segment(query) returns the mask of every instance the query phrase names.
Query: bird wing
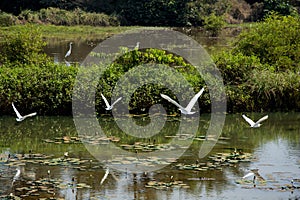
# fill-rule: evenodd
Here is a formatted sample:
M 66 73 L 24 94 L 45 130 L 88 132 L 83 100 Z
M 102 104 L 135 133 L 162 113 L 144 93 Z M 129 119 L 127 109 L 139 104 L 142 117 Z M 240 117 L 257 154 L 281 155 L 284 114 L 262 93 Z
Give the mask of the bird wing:
M 119 97 L 116 101 L 112 103 L 111 108 L 113 106 L 123 98 L 121 97 Z
M 185 110 L 185 108 L 180 105 L 175 101 L 168 96 L 167 95 L 161 94 L 161 97 L 165 99 L 178 107 L 183 110 Z
M 247 117 L 248 116 L 243 115 L 241 116 L 251 125 L 249 126 L 253 126 L 255 124 L 254 121 Z
M 267 115 L 263 117 L 256 122 L 255 123 L 255 124 L 259 124 L 261 122 L 266 120 L 267 118 L 268 120 L 268 115 Z
M 18 118 L 22 118 L 21 114 L 20 114 L 14 105 L 14 103 L 12 103 L 12 106 Z
M 105 103 L 107 108 L 111 107 L 110 106 L 110 105 L 104 95 L 101 93 L 101 95 Z
M 101 186 L 106 179 L 109 173 L 109 168 L 107 168 L 105 173 L 100 183 Z
M 31 117 L 37 115 L 37 113 L 35 112 L 33 113 L 31 113 L 27 115 L 23 116 L 23 118 Z
M 197 101 L 200 96 L 201 96 L 204 91 L 204 86 L 191 100 L 185 109 L 190 112 L 193 107 Z
M 250 172 L 242 177 L 243 179 L 254 175 L 254 173 L 252 172 Z

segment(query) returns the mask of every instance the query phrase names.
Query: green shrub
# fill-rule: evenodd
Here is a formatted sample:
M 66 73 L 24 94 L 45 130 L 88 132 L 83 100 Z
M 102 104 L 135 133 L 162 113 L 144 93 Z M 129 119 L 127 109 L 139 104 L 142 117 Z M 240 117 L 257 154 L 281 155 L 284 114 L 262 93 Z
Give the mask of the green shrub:
M 230 51 L 224 51 L 214 56 L 214 60 L 223 77 L 223 79 L 226 85 L 237 85 L 242 83 L 246 81 L 251 74 L 253 69 L 260 69 L 262 68 L 262 64 L 260 62 L 259 58 L 254 55 L 246 56 L 241 53 L 233 53 Z
M 300 29 L 299 17 L 295 16 L 281 16 L 272 14 L 262 22 L 258 23 L 255 27 L 241 33 L 232 45 L 232 50 L 228 50 L 214 56 L 215 63 L 220 70 L 224 79 L 226 86 L 226 91 L 228 98 L 228 112 L 241 112 L 245 110 L 252 111 L 270 110 L 274 111 L 278 110 L 282 111 L 293 110 L 299 111 L 300 107 L 300 97 L 299 93 L 300 83 L 300 64 L 300 42 L 299 27 Z
M 190 83 L 192 88 L 194 88 L 195 92 L 200 90 L 204 85 L 204 81 L 196 69 L 192 66 L 185 62 L 183 58 L 169 53 L 163 50 L 155 49 L 147 49 L 143 51 L 135 51 L 128 52 L 128 49 L 122 49 L 124 55 L 116 60 L 103 74 L 103 79 L 101 79 L 99 84 L 102 87 L 101 92 L 109 97 L 111 96 L 111 92 L 120 78 L 132 68 L 136 66 L 141 66 L 144 64 L 153 64 L 157 65 L 162 64 L 170 67 L 174 69 L 178 72 Z M 134 85 L 127 86 L 118 90 L 126 91 L 134 87 L 140 88 L 131 96 L 129 110 L 135 113 L 142 113 L 147 112 L 152 105 L 159 103 L 165 103 L 160 96 L 161 92 L 175 98 L 174 94 L 162 85 L 157 85 L 151 84 L 143 86 L 135 85 L 135 83 L 130 83 Z M 161 81 L 163 83 L 167 82 L 177 88 L 182 88 L 176 76 L 172 76 L 167 72 L 161 72 L 156 76 L 151 73 L 151 77 L 164 77 Z M 179 113 L 177 108 L 169 104 L 164 104 L 170 113 Z M 134 77 L 137 82 L 143 79 L 143 72 L 141 75 L 135 74 Z M 200 105 L 206 106 L 206 110 L 210 103 L 209 101 L 204 103 L 202 101 Z M 101 105 L 105 102 L 100 98 L 97 102 Z M 105 112 L 103 106 L 99 112 L 101 113 Z M 98 91 L 98 96 L 100 96 L 100 91 Z M 96 54 L 93 56 L 102 56 Z M 182 94 L 186 94 L 183 90 Z M 145 107 L 145 110 L 141 109 Z
M 25 110 L 30 110 L 38 112 L 40 114 L 56 115 L 61 114 L 61 115 L 65 114 L 70 115 L 72 107 L 72 98 L 73 86 L 77 70 L 75 67 L 67 67 L 64 65 L 57 65 L 51 62 L 45 64 L 46 67 L 41 67 L 34 65 L 27 65 L 20 67 L 11 68 L 10 66 L 6 67 L 5 65 L 0 67 L 0 94 L 1 98 L 0 107 L 2 111 L 1 114 L 11 114 L 12 111 L 10 106 L 11 102 L 17 102 L 21 113 L 23 109 Z
M 18 16 L 18 18 L 19 20 L 28 22 L 33 23 L 38 23 L 39 21 L 39 17 L 37 13 L 30 10 L 23 10 Z
M 279 72 L 272 72 L 268 70 L 253 70 L 253 71 L 249 79 L 246 83 L 255 102 L 256 110 L 262 109 L 267 110 L 271 110 L 275 111 L 277 110 L 281 111 L 296 110 L 300 110 L 300 94 L 299 90 L 300 86 L 300 75 L 291 71 Z
M 288 0 L 263 0 L 264 14 L 267 15 L 271 12 L 276 12 L 283 15 L 288 15 L 292 14 L 293 10 L 293 8 L 290 4 Z
M 75 25 L 83 25 L 104 26 L 115 26 L 120 24 L 116 16 L 111 16 L 101 13 L 92 13 L 84 12 L 84 11 L 80 9 L 76 9 L 72 11 L 62 10 L 64 9 L 55 8 L 49 7 L 51 8 L 42 9 L 38 12 L 39 18 L 42 22 L 48 23 L 56 25 L 66 25 L 70 26 Z
M 204 29 L 208 31 L 212 36 L 216 36 L 220 33 L 222 29 L 225 25 L 225 22 L 223 16 L 217 16 L 213 13 L 206 17 L 204 17 Z
M 11 108 L 7 106 L 12 102 L 19 102 L 25 110 L 36 110 L 39 114 L 56 115 L 61 114 L 71 115 L 73 87 L 77 73 L 77 67 L 68 67 L 64 65 L 58 65 L 49 61 L 41 65 L 29 64 L 13 67 L 8 63 L 0 67 L 0 92 L 1 100 L 0 104 L 1 114 L 6 114 L 11 113 Z M 115 86 L 119 79 L 133 67 L 148 63 L 163 64 L 171 67 L 182 74 L 197 92 L 203 87 L 204 83 L 197 71 L 180 57 L 173 55 L 161 50 L 149 49 L 143 52 L 137 51 L 127 52 L 115 62 L 106 68 L 103 75 L 99 81 L 96 90 L 96 109 L 97 113 L 105 113 L 104 103 L 100 93 L 102 93 L 109 99 Z M 162 103 L 168 108 L 169 113 L 179 113 L 178 108 L 164 101 L 160 96 L 161 92 L 175 98 L 174 94 L 162 85 L 151 84 L 143 86 L 133 84 L 125 87 L 118 86 L 119 90 L 127 90 L 137 85 L 139 89 L 135 91 L 131 97 L 129 105 L 130 111 L 137 114 L 146 112 L 153 104 Z M 167 82 L 177 88 L 182 88 L 176 75 L 172 76 L 167 72 L 157 72 L 166 74 L 162 76 L 162 82 Z M 209 108 L 210 101 L 200 102 L 201 108 L 203 112 Z M 99 70 L 99 66 L 92 66 L 87 69 L 87 75 L 93 73 L 93 70 Z M 136 75 L 134 76 L 137 80 L 142 79 L 142 76 Z M 86 92 L 92 88 L 82 88 Z M 90 81 L 89 76 L 82 75 Z M 95 53 L 94 56 L 99 56 Z
M 0 26 L 8 26 L 15 25 L 17 20 L 17 18 L 11 14 L 5 13 L 6 12 L 1 12 L 1 9 L 0 12 Z
M 266 64 L 270 66 L 270 70 L 281 71 L 290 70 L 294 71 L 300 67 L 299 62 L 300 64 L 300 20 L 299 16 L 283 16 L 272 14 L 263 21 L 258 23 L 255 27 L 243 32 L 239 35 L 237 40 L 234 44 L 234 49 L 232 53 L 239 52 L 246 56 L 254 56 L 258 57 L 262 64 Z
M 20 66 L 28 64 L 32 64 L 41 65 L 48 61 L 47 55 L 43 52 L 43 47 L 47 44 L 43 40 L 41 32 L 38 27 L 28 24 L 22 27 L 18 32 L 11 32 L 4 37 L 4 41 L 1 45 L 2 49 L 0 57 L 0 62 L 8 65 L 15 66 Z

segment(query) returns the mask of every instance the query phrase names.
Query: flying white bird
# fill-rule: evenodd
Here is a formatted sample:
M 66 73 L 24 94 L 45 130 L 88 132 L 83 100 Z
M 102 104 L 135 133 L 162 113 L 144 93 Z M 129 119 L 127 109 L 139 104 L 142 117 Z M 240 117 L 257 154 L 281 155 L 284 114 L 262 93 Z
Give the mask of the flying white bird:
M 100 183 L 101 186 L 106 179 L 109 173 L 109 168 L 107 167 L 106 171 Z
M 102 93 L 101 94 L 101 95 L 106 105 L 106 108 L 104 109 L 108 110 L 112 110 L 114 105 L 123 98 L 121 97 L 120 97 L 114 102 L 110 105 L 109 103 Z
M 37 113 L 36 112 L 23 116 L 20 114 L 14 105 L 14 103 L 12 103 L 12 106 L 17 116 L 16 120 L 19 122 L 20 122 L 27 118 L 27 117 L 31 117 L 36 115 Z
M 172 99 L 168 96 L 163 94 L 161 94 L 162 97 L 173 104 L 178 107 L 181 112 L 181 113 L 186 114 L 193 114 L 196 112 L 191 112 L 191 111 L 193 107 L 197 101 L 199 97 L 200 97 L 204 90 L 204 86 L 191 100 L 187 106 L 186 108 L 185 108 L 177 103 L 177 102 Z
M 260 119 L 256 122 L 255 122 L 243 114 L 242 116 L 250 125 L 250 127 L 255 128 L 257 128 L 261 126 L 263 124 L 260 124 L 261 122 L 267 119 L 268 119 L 268 115 L 265 116 Z
M 74 43 L 70 42 L 69 45 L 69 49 L 65 55 L 65 58 L 71 55 L 72 45 Z

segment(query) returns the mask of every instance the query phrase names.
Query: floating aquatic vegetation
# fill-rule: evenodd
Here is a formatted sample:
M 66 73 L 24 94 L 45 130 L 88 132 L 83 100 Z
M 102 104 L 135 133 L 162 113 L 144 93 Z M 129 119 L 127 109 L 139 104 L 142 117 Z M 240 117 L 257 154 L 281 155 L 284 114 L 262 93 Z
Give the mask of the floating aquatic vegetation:
M 135 143 L 131 145 L 127 144 L 122 144 L 120 145 L 123 149 L 128 150 L 132 150 L 146 152 L 150 152 L 158 150 L 172 150 L 176 149 L 176 147 L 169 144 L 155 144 L 139 142 L 135 142 Z
M 222 170 L 222 167 L 227 166 L 233 166 L 238 163 L 241 162 L 250 162 L 252 158 L 252 154 L 248 153 L 238 152 L 234 152 L 230 153 L 218 153 L 209 157 L 209 161 L 200 163 L 197 161 L 196 163 L 192 164 L 186 164 L 180 163 L 174 166 L 178 169 L 185 170 L 207 171 L 208 170 Z
M 126 157 L 122 156 L 116 156 L 111 160 L 107 160 L 107 163 L 113 165 L 140 165 L 142 166 L 167 165 L 173 162 L 176 162 L 176 158 L 161 158 L 152 156 L 152 157 L 150 156 L 146 158 L 133 157 L 129 156 Z
M 201 136 L 197 136 L 192 139 L 196 140 L 203 141 L 207 139 L 208 139 L 206 135 L 199 135 Z M 221 136 L 217 138 L 219 139 L 217 140 L 228 140 L 231 138 L 227 137 L 223 137 Z
M 160 182 L 156 181 L 149 181 L 145 186 L 145 187 L 157 189 L 161 189 L 174 188 L 189 188 L 191 187 L 186 184 L 182 182 L 184 181 L 176 181 L 166 182 L 158 181 Z
M 178 134 L 176 135 L 167 135 L 164 137 L 169 138 L 177 138 L 179 140 L 184 140 L 191 139 L 195 136 L 191 134 Z
M 73 137 L 69 136 L 57 137 L 53 139 L 43 139 L 43 141 L 47 143 L 62 144 L 79 144 L 83 142 L 84 143 L 95 145 L 103 144 L 107 144 L 109 142 L 119 142 L 120 140 L 120 138 L 113 136 L 109 137 L 105 137 L 97 135 L 93 135 L 95 136 L 87 136 Z
M 82 142 L 80 141 L 79 137 L 64 136 L 62 137 L 57 137 L 53 139 L 43 139 L 44 142 L 48 143 L 63 144 L 77 144 Z
M 85 183 L 76 183 L 72 181 L 73 182 L 68 183 L 64 183 L 63 180 L 59 179 L 46 178 L 42 178 L 37 180 L 32 181 L 28 181 L 21 185 L 23 185 L 24 186 L 15 189 L 16 191 L 16 195 L 22 198 L 24 198 L 32 196 L 36 196 L 45 195 L 45 194 L 54 196 L 54 195 L 58 193 L 58 190 L 70 188 L 82 189 L 87 188 L 91 188 L 91 186 Z
M 80 136 L 80 140 L 84 143 L 95 145 L 104 144 L 106 144 L 110 142 L 119 142 L 120 140 L 120 138 L 115 136 L 106 137 L 98 135 L 93 135 L 95 136 L 86 135 L 88 136 Z

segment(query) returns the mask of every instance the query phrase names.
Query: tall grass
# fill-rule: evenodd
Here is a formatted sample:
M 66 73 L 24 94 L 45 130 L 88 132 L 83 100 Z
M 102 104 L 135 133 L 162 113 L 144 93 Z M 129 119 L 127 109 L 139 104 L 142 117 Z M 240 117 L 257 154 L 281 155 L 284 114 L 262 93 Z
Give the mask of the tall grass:
M 68 11 L 63 9 L 55 8 L 49 7 L 51 8 L 45 8 L 38 11 L 24 10 L 17 16 L 15 16 L 6 13 L 0 12 L 0 26 L 4 26 L 20 24 L 29 23 L 37 23 L 41 24 L 42 23 L 56 25 L 72 26 L 77 25 L 105 26 L 119 26 L 120 24 L 118 17 L 113 15 L 109 15 L 102 13 L 94 13 L 86 12 L 80 9 L 76 9 L 72 11 Z

